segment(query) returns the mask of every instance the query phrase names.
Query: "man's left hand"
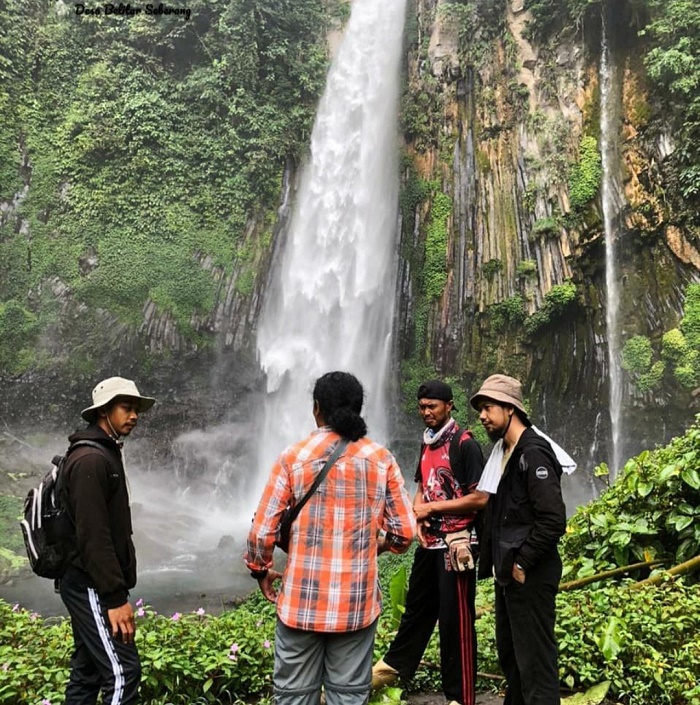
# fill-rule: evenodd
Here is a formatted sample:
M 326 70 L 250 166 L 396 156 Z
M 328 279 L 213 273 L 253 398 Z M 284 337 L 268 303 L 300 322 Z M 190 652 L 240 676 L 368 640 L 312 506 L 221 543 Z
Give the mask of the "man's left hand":
M 282 577 L 282 573 L 274 570 L 269 570 L 265 576 L 258 581 L 261 590 L 265 598 L 272 603 L 276 603 L 277 597 L 277 592 L 274 586 L 274 582 Z
M 521 584 L 524 584 L 526 580 L 526 574 L 524 570 L 515 563 L 514 562 L 512 570 L 512 576 L 515 581 Z
M 426 502 L 414 506 L 414 512 L 417 522 L 422 522 L 427 520 L 431 515 L 431 503 Z

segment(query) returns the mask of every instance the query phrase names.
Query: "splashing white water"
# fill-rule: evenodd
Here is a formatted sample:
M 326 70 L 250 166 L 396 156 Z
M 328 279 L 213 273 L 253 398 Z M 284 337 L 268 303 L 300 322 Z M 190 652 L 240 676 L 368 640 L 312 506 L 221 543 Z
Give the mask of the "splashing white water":
M 303 171 L 290 226 L 259 323 L 257 344 L 260 363 L 268 378 L 260 464 L 261 483 L 278 453 L 287 445 L 305 436 L 313 427 L 311 391 L 316 377 L 335 369 L 353 372 L 363 384 L 366 394 L 365 414 L 371 436 L 381 439 L 387 435 L 385 388 L 391 353 L 391 334 L 396 273 L 396 251 L 398 180 L 396 119 L 405 0 L 355 0 L 344 37 L 331 67 L 312 133 L 310 160 Z

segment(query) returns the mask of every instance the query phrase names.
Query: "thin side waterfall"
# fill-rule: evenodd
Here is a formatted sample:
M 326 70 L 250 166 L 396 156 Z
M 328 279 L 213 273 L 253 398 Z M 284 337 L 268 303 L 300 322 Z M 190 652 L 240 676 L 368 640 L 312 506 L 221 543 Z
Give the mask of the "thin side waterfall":
M 614 92 L 615 81 L 613 64 L 606 22 L 603 9 L 600 72 L 601 130 L 602 186 L 602 203 L 605 238 L 606 318 L 609 378 L 609 410 L 611 425 L 611 450 L 608 464 L 613 477 L 620 468 L 621 460 L 622 410 L 621 341 L 619 318 L 620 290 L 620 281 L 618 269 L 617 241 L 618 231 L 616 218 L 615 179 L 617 161 L 616 150 L 617 143 L 618 107 Z
M 396 245 L 398 209 L 397 112 L 405 0 L 354 0 L 344 37 L 330 69 L 312 133 L 310 162 L 303 169 L 289 231 L 279 253 L 258 328 L 257 346 L 260 363 L 268 379 L 260 454 L 258 490 L 276 456 L 283 448 L 308 434 L 313 427 L 311 391 L 317 376 L 336 369 L 354 373 L 363 384 L 366 394 L 364 412 L 371 438 L 387 438 L 386 385 L 390 364 L 391 338 L 397 265 Z

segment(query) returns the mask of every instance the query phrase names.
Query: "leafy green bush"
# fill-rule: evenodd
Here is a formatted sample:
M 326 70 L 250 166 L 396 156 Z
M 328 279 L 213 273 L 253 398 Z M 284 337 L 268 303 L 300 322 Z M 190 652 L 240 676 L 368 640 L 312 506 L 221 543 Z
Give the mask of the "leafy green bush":
M 678 328 L 671 329 L 663 335 L 661 345 L 661 359 L 652 364 L 654 349 L 649 339 L 643 336 L 635 336 L 626 342 L 622 354 L 622 367 L 630 371 L 633 382 L 642 391 L 647 391 L 659 386 L 667 370 L 672 373 L 673 377 L 680 386 L 689 389 L 694 389 L 700 385 L 700 285 L 692 284 L 687 287 L 683 316 Z
M 485 278 L 490 281 L 492 280 L 495 274 L 503 269 L 503 264 L 502 260 L 493 258 L 487 261 L 482 267 L 482 271 Z
M 580 578 L 596 574 L 600 571 L 647 560 L 660 559 L 673 564 L 682 562 L 700 553 L 700 416 L 687 432 L 664 447 L 644 452 L 627 462 L 613 485 L 599 498 L 582 507 L 570 521 L 562 545 L 566 577 Z
M 516 274 L 520 277 L 524 278 L 531 277 L 535 276 L 537 272 L 537 265 L 535 260 L 531 260 L 523 260 L 519 262 L 516 268 Z
M 425 294 L 429 299 L 441 297 L 447 281 L 447 249 L 448 241 L 447 220 L 450 215 L 452 207 L 452 200 L 441 191 L 436 191 L 433 196 L 425 243 L 425 261 L 422 274 Z
M 536 240 L 543 237 L 546 238 L 555 238 L 559 237 L 561 230 L 561 225 L 559 219 L 555 216 L 546 216 L 548 217 L 538 219 L 534 224 L 530 236 L 530 240 Z
M 572 211 L 579 211 L 596 196 L 602 180 L 602 168 L 601 157 L 596 138 L 587 134 L 582 139 L 580 144 L 578 161 L 572 166 L 569 175 L 569 194 Z
M 273 658 L 274 608 L 256 593 L 244 606 L 215 618 L 201 610 L 188 614 L 160 615 L 137 603 L 137 642 L 143 666 L 141 693 L 144 704 L 171 702 L 175 704 L 232 702 L 269 691 Z M 0 702 L 7 705 L 34 704 L 46 699 L 54 705 L 63 702 L 63 693 L 67 679 L 72 640 L 69 620 L 50 620 L 0 601 Z
M 504 330 L 508 327 L 514 327 L 520 325 L 526 317 L 525 304 L 523 297 L 519 294 L 514 295 L 514 296 L 497 303 L 489 306 L 488 310 L 491 315 L 491 321 L 494 331 L 499 332 Z
M 547 325 L 552 321 L 559 317 L 577 302 L 577 292 L 576 285 L 572 282 L 565 282 L 565 283 L 553 286 L 545 295 L 543 305 L 534 313 L 525 319 L 524 324 L 525 331 L 528 335 L 532 335 L 541 328 Z
M 622 367 L 630 372 L 641 373 L 646 372 L 650 368 L 653 354 L 651 342 L 647 337 L 638 335 L 631 338 L 627 341 L 623 347 L 622 354 Z

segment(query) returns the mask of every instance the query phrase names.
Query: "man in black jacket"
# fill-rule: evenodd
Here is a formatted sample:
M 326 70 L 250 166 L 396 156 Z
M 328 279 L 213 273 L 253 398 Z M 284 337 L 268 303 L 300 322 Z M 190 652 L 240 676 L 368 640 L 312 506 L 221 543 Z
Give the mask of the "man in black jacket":
M 566 517 L 560 482 L 562 470 L 549 443 L 532 428 L 523 404 L 521 383 L 506 375 L 491 375 L 470 401 L 479 413 L 481 422 L 493 442 L 503 441 L 502 475 L 496 491 L 490 498 L 486 513 L 479 570 L 479 578 L 495 576 L 496 640 L 499 660 L 508 684 L 504 705 L 560 705 L 556 641 L 554 632 L 555 616 L 555 597 L 563 569 L 556 545 L 565 531 Z
M 90 423 L 88 427 L 71 435 L 69 453 L 65 465 L 64 498 L 75 527 L 75 553 L 66 572 L 60 580 L 60 595 L 71 617 L 74 642 L 70 679 L 67 687 L 65 705 L 95 705 L 101 689 L 103 702 L 112 705 L 130 705 L 137 702 L 141 670 L 139 656 L 134 642 L 135 626 L 134 613 L 127 596 L 136 583 L 136 558 L 131 536 L 132 532 L 129 490 L 121 454 L 122 437 L 128 436 L 135 426 L 139 415 L 154 405 L 155 399 L 141 396 L 133 381 L 113 376 L 99 383 L 92 391 L 93 404 L 82 412 L 82 418 Z M 99 445 L 72 445 L 77 441 L 90 441 Z

